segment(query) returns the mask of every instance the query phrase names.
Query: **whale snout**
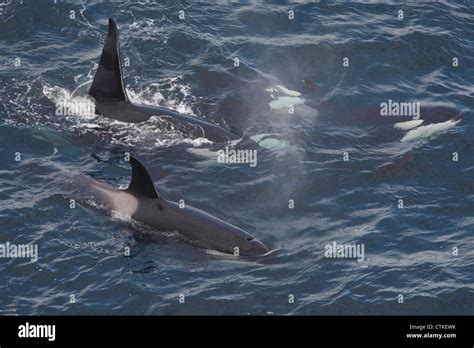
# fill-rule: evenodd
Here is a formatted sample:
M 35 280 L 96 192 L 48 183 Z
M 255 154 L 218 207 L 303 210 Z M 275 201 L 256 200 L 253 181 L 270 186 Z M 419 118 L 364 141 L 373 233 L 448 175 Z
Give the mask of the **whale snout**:
M 269 250 L 263 243 L 258 240 L 253 238 L 249 239 L 251 240 L 247 240 L 247 242 L 245 246 L 241 252 L 243 255 L 252 256 L 258 256 L 263 255 L 269 252 Z

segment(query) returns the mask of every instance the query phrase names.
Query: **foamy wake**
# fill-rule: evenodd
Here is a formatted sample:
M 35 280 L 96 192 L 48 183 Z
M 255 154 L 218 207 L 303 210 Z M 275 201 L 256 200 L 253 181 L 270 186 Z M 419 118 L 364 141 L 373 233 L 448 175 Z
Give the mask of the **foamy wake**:
M 195 101 L 195 97 L 191 93 L 190 86 L 181 82 L 183 76 L 179 75 L 178 76 L 164 79 L 147 85 L 145 88 L 139 89 L 130 89 L 128 85 L 127 92 L 129 98 L 132 102 L 137 104 L 160 105 L 189 116 L 194 116 L 193 110 L 190 106 Z M 166 90 L 168 94 L 175 95 L 180 98 L 166 99 L 161 91 Z
M 148 121 L 140 123 L 127 123 L 109 119 L 95 114 L 95 105 L 92 99 L 87 96 L 74 95 L 79 88 L 72 92 L 64 88 L 43 83 L 43 93 L 55 106 L 55 115 L 46 115 L 47 119 L 56 125 L 66 123 L 66 128 L 77 130 L 82 133 L 87 132 L 102 132 L 111 135 L 111 144 L 130 145 L 140 144 L 149 147 L 168 147 L 180 144 L 188 144 L 194 147 L 199 147 L 206 144 L 213 144 L 210 140 L 202 137 L 194 139 L 188 138 L 176 130 L 164 130 L 162 122 L 159 117 L 151 117 Z M 190 91 L 189 86 L 180 83 L 181 75 L 151 84 L 141 90 L 135 90 L 127 89 L 127 93 L 132 101 L 137 104 L 156 105 L 164 106 L 181 113 L 192 116 L 192 110 L 187 101 L 195 100 Z M 167 92 L 181 96 L 176 99 L 166 100 L 160 90 L 166 85 Z M 58 105 L 74 106 L 67 109 L 67 113 L 58 113 Z M 80 83 L 81 88 L 93 82 L 88 73 L 87 81 Z

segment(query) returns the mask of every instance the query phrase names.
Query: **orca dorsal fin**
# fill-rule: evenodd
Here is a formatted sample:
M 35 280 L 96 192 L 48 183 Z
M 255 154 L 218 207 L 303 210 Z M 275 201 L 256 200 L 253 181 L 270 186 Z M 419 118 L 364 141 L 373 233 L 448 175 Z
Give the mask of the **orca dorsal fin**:
M 152 180 L 150 176 L 144 166 L 134 157 L 130 156 L 130 160 L 129 162 L 132 168 L 132 178 L 129 186 L 127 190 L 128 191 L 137 195 L 155 199 L 161 198 L 160 197 L 156 190 Z
M 104 100 L 125 101 L 129 101 L 128 97 L 124 88 L 120 58 L 120 51 L 119 36 L 117 26 L 115 22 L 112 18 L 109 18 L 108 34 L 103 48 L 98 69 L 95 74 L 89 93 L 95 100 L 97 102 Z

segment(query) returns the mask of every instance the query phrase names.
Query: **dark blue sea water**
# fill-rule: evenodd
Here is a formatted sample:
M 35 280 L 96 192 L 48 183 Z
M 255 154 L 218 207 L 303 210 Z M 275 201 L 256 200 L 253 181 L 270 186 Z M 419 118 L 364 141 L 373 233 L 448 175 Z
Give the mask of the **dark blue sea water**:
M 0 243 L 37 244 L 39 260 L 0 258 L 0 314 L 474 314 L 473 100 L 474 96 L 474 6 L 473 2 L 443 3 L 364 4 L 348 3 L 265 4 L 260 2 L 211 4 L 180 2 L 74 2 L 52 1 L 1 1 L 0 10 Z M 78 200 L 75 210 L 69 207 L 72 192 L 65 173 L 83 173 L 114 186 L 127 187 L 131 170 L 121 156 L 128 150 L 147 166 L 161 195 L 171 200 L 181 200 L 245 229 L 279 252 L 257 259 L 228 256 L 201 249 L 94 206 L 86 200 Z M 192 139 L 162 128 L 152 120 L 136 125 L 84 114 L 57 116 L 56 104 L 62 102 L 93 104 L 87 95 L 102 50 L 109 16 L 116 19 L 120 31 L 122 60 L 127 91 L 132 101 L 165 106 L 245 133 L 259 144 L 258 165 L 218 164 L 206 141 Z M 406 116 L 380 117 L 380 103 L 390 101 L 421 103 L 421 125 Z M 364 260 L 325 257 L 326 245 L 334 243 L 364 245 Z M 179 303 L 179 294 L 185 294 L 185 303 Z M 287 18 L 294 9 L 294 20 Z

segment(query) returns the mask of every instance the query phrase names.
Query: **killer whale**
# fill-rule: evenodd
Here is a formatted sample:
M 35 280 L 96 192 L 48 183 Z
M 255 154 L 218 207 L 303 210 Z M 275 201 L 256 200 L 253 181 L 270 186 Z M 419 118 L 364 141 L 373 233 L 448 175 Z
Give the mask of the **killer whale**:
M 210 249 L 229 254 L 236 254 L 246 256 L 259 256 L 269 253 L 269 249 L 261 242 L 239 227 L 230 224 L 201 210 L 187 205 L 181 207 L 176 203 L 165 199 L 159 195 L 151 178 L 144 166 L 135 157 L 130 157 L 129 162 L 132 168 L 132 176 L 128 189 L 117 189 L 96 180 L 90 177 L 84 176 L 86 186 L 92 194 L 92 200 L 98 204 L 142 223 L 163 232 L 176 231 L 190 243 L 206 249 Z
M 119 35 L 116 23 L 112 18 L 109 17 L 108 32 L 102 52 L 99 64 L 89 91 L 89 95 L 94 99 L 97 114 L 116 120 L 124 122 L 135 123 L 147 121 L 150 117 L 155 116 L 164 122 L 164 128 L 171 127 L 192 138 L 204 137 L 213 142 L 221 143 L 233 140 L 239 140 L 239 136 L 217 125 L 210 123 L 198 118 L 181 114 L 177 112 L 160 106 L 140 105 L 131 103 L 124 87 L 122 68 L 120 60 L 120 50 Z

